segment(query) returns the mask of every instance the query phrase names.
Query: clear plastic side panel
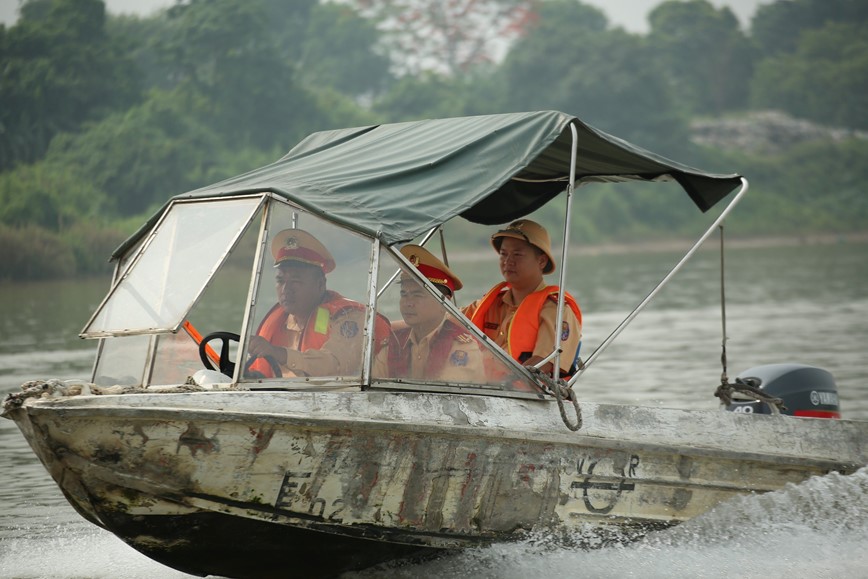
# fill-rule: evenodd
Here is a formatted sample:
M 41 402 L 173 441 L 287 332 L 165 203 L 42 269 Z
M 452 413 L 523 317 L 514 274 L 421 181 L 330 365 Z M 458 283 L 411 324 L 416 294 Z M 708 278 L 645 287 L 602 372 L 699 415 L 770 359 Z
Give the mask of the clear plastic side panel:
M 156 344 L 155 359 L 151 376 L 149 380 L 149 385 L 174 385 L 183 384 L 199 370 L 204 368 L 199 358 L 197 344 L 185 330 L 176 333 L 162 334 L 154 337 Z M 227 376 L 226 383 L 231 380 Z
M 359 386 L 361 377 L 372 240 L 351 232 L 298 209 L 276 204 L 269 215 L 267 247 L 248 333 L 250 337 L 244 349 L 246 361 L 241 381 L 268 381 L 275 380 L 307 382 L 313 377 L 318 384 L 333 380 Z M 388 343 L 390 325 L 382 320 L 377 326 L 377 343 Z
M 202 369 L 224 370 L 226 378 L 221 380 L 229 383 L 239 356 L 239 336 L 241 332 L 256 252 L 260 220 L 258 215 L 251 223 L 220 269 L 215 274 L 178 332 L 170 334 L 161 334 L 157 340 L 153 367 L 149 384 L 154 385 L 167 385 L 182 384 Z M 225 341 L 227 360 L 220 360 Z
M 100 349 L 99 358 L 95 367 L 93 382 L 101 386 L 112 386 L 116 385 L 131 386 L 137 386 L 142 385 L 151 336 L 143 335 L 138 335 L 105 339 Z
M 377 354 L 372 372 L 373 385 L 388 386 L 398 384 L 414 385 L 414 389 L 436 389 L 451 386 L 469 386 L 477 389 L 534 393 L 538 392 L 528 381 L 508 363 L 501 359 L 467 328 L 457 316 L 449 311 L 443 303 L 450 298 L 439 292 L 434 293 L 421 283 L 416 269 L 404 269 L 388 251 L 384 250 L 381 254 L 378 298 L 377 302 L 378 312 L 392 321 L 394 339 L 389 348 Z

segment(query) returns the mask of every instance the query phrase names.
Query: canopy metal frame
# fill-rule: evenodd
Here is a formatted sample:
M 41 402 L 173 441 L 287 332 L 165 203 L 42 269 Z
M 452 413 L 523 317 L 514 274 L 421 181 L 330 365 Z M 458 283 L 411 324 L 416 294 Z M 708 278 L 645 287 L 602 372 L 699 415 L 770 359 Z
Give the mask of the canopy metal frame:
M 738 192 L 713 222 L 686 253 L 669 272 L 610 334 L 593 352 L 569 381 L 568 384 L 571 388 L 579 378 L 598 358 L 639 313 L 645 308 L 682 267 L 686 264 L 699 248 L 724 221 L 732 210 L 748 191 L 749 185 L 748 180 L 741 176 L 741 186 Z
M 746 193 L 749 187 L 748 181 L 744 177 L 740 177 L 740 187 L 738 192 L 713 222 L 669 272 L 608 336 L 580 366 L 577 371 L 568 381 L 568 386 L 572 388 L 579 378 L 623 331 L 641 311 L 645 309 L 656 296 L 682 268 L 716 229 L 720 228 L 728 215 Z M 569 126 L 572 138 L 570 154 L 570 167 L 566 192 L 566 204 L 562 242 L 560 272 L 559 277 L 556 322 L 556 337 L 563 323 L 565 302 L 565 294 L 568 266 L 568 255 L 572 213 L 572 206 L 576 185 L 576 175 L 578 136 L 575 123 L 571 122 Z M 553 362 L 553 377 L 556 381 L 560 376 L 560 359 L 562 350 L 556 342 L 552 352 L 533 367 L 539 369 L 549 362 Z

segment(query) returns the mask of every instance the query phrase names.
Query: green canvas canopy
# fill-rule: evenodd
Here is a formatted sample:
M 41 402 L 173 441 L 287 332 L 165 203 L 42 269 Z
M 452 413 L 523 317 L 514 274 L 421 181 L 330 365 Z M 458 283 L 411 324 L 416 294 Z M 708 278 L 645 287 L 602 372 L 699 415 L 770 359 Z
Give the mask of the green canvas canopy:
M 712 175 L 674 162 L 596 129 L 557 110 L 416 121 L 319 132 L 306 138 L 281 159 L 259 169 L 177 196 L 176 200 L 271 191 L 306 209 L 361 232 L 378 236 L 386 244 L 409 241 L 456 216 L 487 225 L 504 223 L 534 211 L 566 189 L 569 179 L 573 124 L 577 133 L 576 183 L 640 180 L 677 180 L 700 210 L 705 212 L 742 183 L 739 175 Z M 152 226 L 162 211 L 114 253 L 115 257 Z

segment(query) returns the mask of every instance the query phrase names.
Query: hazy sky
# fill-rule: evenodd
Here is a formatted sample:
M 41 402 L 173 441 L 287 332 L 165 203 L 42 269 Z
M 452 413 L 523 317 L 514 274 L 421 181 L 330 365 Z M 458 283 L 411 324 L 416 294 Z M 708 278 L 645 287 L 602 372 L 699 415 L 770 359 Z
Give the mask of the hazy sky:
M 584 3 L 597 6 L 605 12 L 613 25 L 622 27 L 633 32 L 647 32 L 648 27 L 646 17 L 648 12 L 664 0 L 583 0 Z M 146 16 L 157 10 L 173 5 L 175 0 L 105 0 L 108 11 L 114 14 L 134 14 Z M 748 23 L 758 5 L 772 2 L 772 0 L 710 0 L 714 6 L 729 6 L 744 25 Z M 17 17 L 18 0 L 0 0 L 0 22 L 11 25 Z

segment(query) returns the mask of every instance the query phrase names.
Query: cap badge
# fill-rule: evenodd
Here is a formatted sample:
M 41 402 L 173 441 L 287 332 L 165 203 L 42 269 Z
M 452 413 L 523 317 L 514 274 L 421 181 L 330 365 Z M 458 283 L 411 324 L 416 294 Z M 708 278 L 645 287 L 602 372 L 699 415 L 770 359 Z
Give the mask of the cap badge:
M 294 237 L 288 237 L 285 242 L 285 247 L 289 249 L 296 249 L 298 246 L 298 240 Z
M 412 254 L 409 258 L 410 263 L 415 266 L 418 266 L 420 262 L 419 258 L 416 254 Z

